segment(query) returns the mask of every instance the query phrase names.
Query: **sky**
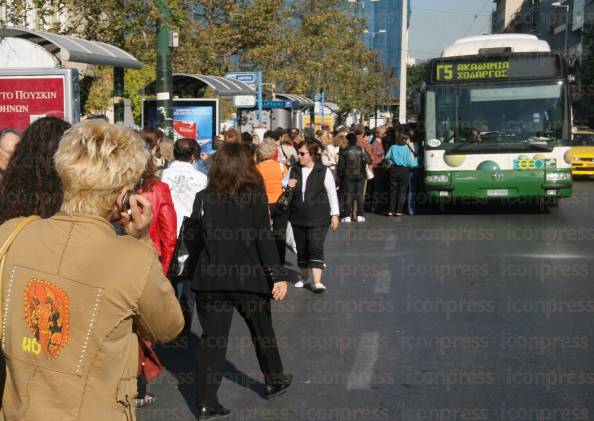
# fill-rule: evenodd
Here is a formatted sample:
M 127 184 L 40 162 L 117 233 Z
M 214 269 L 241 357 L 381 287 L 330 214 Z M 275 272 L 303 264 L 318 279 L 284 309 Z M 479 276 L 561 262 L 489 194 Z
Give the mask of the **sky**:
M 420 61 L 439 56 L 442 49 L 457 39 L 466 36 L 478 35 L 485 32 L 490 32 L 490 16 L 495 4 L 492 0 L 411 0 L 412 15 L 410 24 L 409 41 L 410 55 Z

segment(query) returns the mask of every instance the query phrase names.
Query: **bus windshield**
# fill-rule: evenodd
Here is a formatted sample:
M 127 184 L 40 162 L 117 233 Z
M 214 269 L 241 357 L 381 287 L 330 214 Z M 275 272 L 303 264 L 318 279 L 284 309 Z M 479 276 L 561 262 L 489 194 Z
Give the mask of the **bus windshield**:
M 560 143 L 568 125 L 565 109 L 565 87 L 562 82 L 556 81 L 538 84 L 486 84 L 435 86 L 428 87 L 426 98 L 426 117 L 427 139 L 438 139 L 443 143 L 458 144 L 453 149 L 481 150 L 513 150 L 530 146 L 547 150 Z

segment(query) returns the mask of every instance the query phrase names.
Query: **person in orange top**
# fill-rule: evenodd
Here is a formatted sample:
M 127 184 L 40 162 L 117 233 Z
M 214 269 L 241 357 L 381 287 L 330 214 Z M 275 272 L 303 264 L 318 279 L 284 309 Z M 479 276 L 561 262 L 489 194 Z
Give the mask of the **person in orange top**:
M 276 142 L 272 139 L 266 139 L 258 146 L 257 153 L 258 162 L 257 166 L 258 170 L 263 177 L 265 190 L 267 195 L 273 230 L 275 240 L 280 259 L 281 265 L 285 265 L 286 245 L 286 232 L 288 221 L 288 212 L 283 210 L 276 204 L 283 192 L 282 181 L 288 170 L 285 165 L 276 160 L 278 152 Z

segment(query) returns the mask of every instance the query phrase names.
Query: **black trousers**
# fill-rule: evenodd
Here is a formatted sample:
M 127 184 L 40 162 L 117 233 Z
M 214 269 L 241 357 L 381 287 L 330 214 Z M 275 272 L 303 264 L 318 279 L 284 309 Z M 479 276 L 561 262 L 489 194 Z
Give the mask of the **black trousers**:
M 275 239 L 277 249 L 279 254 L 280 260 L 281 265 L 285 265 L 286 259 L 286 232 L 289 218 L 288 211 L 283 211 L 278 205 L 274 204 L 270 204 L 269 206 L 272 222 L 273 231 L 273 235 Z
M 298 268 L 315 268 L 324 269 L 324 244 L 329 226 L 313 227 L 307 227 L 295 225 L 292 225 L 297 251 Z
M 250 331 L 252 341 L 254 345 L 258 362 L 265 378 L 266 384 L 275 385 L 281 383 L 283 368 L 272 323 L 270 297 L 246 292 L 223 292 L 197 292 L 196 297 L 197 314 L 202 328 L 202 333 L 198 358 L 197 378 L 198 386 L 198 404 L 206 406 L 218 406 L 217 392 L 220 386 L 224 373 L 224 365 L 229 333 L 234 309 L 238 311 L 245 321 Z
M 408 167 L 391 166 L 389 175 L 390 185 L 390 195 L 389 212 L 403 213 L 405 204 L 406 202 L 410 171 Z
M 187 279 L 180 281 L 175 285 L 176 295 L 180 304 L 184 318 L 185 322 L 183 332 L 185 335 L 191 331 L 195 301 L 195 292 L 191 288 L 192 281 L 190 279 Z
M 389 170 L 377 167 L 374 171 L 375 178 L 371 180 L 370 179 L 371 193 L 368 187 L 368 194 L 370 194 L 371 207 L 371 211 L 379 213 L 387 211 L 389 202 Z
M 356 202 L 356 216 L 364 216 L 365 193 L 364 190 L 365 180 L 355 181 L 343 180 L 340 184 L 342 193 L 341 195 L 343 204 L 342 209 L 343 213 L 342 217 L 349 217 L 353 216 L 354 206 Z

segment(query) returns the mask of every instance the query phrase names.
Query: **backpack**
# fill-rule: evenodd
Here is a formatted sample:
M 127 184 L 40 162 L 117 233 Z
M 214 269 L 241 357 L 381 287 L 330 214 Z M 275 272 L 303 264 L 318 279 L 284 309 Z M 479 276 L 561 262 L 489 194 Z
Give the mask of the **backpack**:
M 361 147 L 357 147 L 356 149 L 354 148 L 350 151 L 345 154 L 346 164 L 346 170 L 349 175 L 354 176 L 360 176 L 364 174 L 363 166 L 364 166 L 363 154 L 361 153 L 362 149 Z

